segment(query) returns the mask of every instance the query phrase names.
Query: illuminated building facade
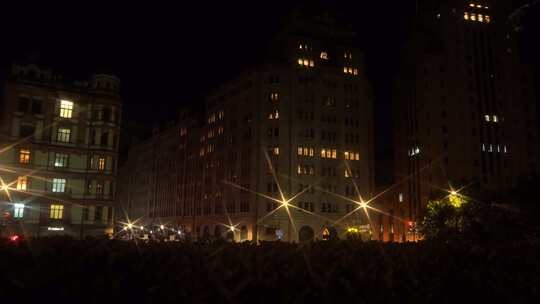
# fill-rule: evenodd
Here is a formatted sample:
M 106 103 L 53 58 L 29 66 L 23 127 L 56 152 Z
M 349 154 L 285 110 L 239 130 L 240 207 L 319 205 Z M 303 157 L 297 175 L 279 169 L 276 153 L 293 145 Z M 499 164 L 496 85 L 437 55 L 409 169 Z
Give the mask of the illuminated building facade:
M 214 237 L 225 237 L 237 240 L 273 240 L 302 241 L 317 238 L 343 237 L 349 227 L 369 233 L 368 221 L 363 210 L 346 217 L 350 212 L 358 208 L 359 194 L 367 200 L 373 193 L 373 149 L 371 88 L 366 78 L 362 53 L 354 46 L 354 34 L 327 17 L 308 19 L 303 16 L 294 16 L 273 41 L 270 53 L 263 62 L 253 66 L 220 87 L 208 97 L 203 126 L 188 127 L 181 121 L 176 132 L 180 139 L 176 164 L 177 196 L 176 206 L 146 212 L 151 216 L 144 222 L 159 222 L 171 226 L 182 226 L 197 238 Z
M 537 172 L 538 140 L 535 105 L 531 70 L 520 61 L 515 34 L 506 21 L 511 12 L 510 1 L 448 1 L 419 1 L 416 29 L 404 51 L 400 75 L 396 85 L 395 104 L 395 179 L 402 187 L 398 193 L 404 196 L 403 208 L 411 220 L 417 219 L 426 203 L 438 189 L 448 189 L 476 183 L 487 189 L 501 191 L 515 185 L 520 177 L 530 176 Z
M 198 236 L 219 234 L 222 227 L 218 223 L 236 226 L 234 238 L 238 240 L 273 240 L 277 238 L 292 241 L 314 238 L 323 238 L 329 235 L 343 236 L 346 227 L 364 225 L 368 223 L 360 211 L 335 225 L 336 221 L 359 206 L 340 197 L 359 201 L 354 184 L 366 199 L 373 192 L 372 109 L 369 86 L 365 74 L 362 54 L 353 44 L 354 34 L 338 26 L 329 18 L 310 19 L 294 18 L 286 29 L 276 36 L 271 56 L 267 61 L 248 70 L 219 88 L 208 98 L 205 130 L 200 137 L 199 155 L 202 159 L 201 197 L 190 210 L 194 216 L 192 227 Z M 287 201 L 299 193 L 303 193 L 287 204 L 301 208 L 283 207 L 283 200 Z
M 1 148 L 0 159 L 2 188 L 0 209 L 3 213 L 1 230 L 6 233 L 23 233 L 28 236 L 41 236 L 63 234 L 75 236 L 101 236 L 113 233 L 116 170 L 118 153 L 119 127 L 121 116 L 121 100 L 119 94 L 119 81 L 116 77 L 107 75 L 95 75 L 88 81 L 67 82 L 59 75 L 33 65 L 14 65 L 5 85 L 0 124 L 0 140 Z

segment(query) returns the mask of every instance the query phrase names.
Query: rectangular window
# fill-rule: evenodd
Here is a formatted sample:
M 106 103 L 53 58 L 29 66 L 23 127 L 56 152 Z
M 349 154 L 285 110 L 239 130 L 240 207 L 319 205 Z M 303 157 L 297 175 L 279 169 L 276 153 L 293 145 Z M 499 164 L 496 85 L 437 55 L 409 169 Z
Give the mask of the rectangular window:
M 105 170 L 105 159 L 104 157 L 100 157 L 98 161 L 98 170 L 102 171 Z
M 58 168 L 64 168 L 68 166 L 68 161 L 69 155 L 61 153 L 56 153 L 55 156 L 55 161 L 54 166 Z
M 52 192 L 63 193 L 65 192 L 66 180 L 66 179 L 53 178 L 52 187 Z
M 53 219 L 62 219 L 63 217 L 64 206 L 62 205 L 58 205 L 52 204 L 50 207 L 50 218 Z
M 27 190 L 27 176 L 19 176 L 17 179 L 17 190 L 21 190 L 23 191 Z
M 279 110 L 275 110 L 269 114 L 268 119 L 273 120 L 278 120 L 279 118 Z
M 60 103 L 60 117 L 63 118 L 72 118 L 73 106 L 73 102 L 66 100 L 61 100 Z
M 102 213 L 103 207 L 101 206 L 97 206 L 95 207 L 94 220 L 97 221 L 101 221 L 102 219 Z
M 70 143 L 70 140 L 71 130 L 67 128 L 59 128 L 57 132 L 57 141 L 60 142 L 66 143 Z
M 29 108 L 30 101 L 28 97 L 19 97 L 18 99 L 18 103 L 17 110 L 18 112 L 22 112 L 24 113 L 28 111 L 28 106 Z
M 30 150 L 25 149 L 21 149 L 19 155 L 19 162 L 23 164 L 27 164 L 30 163 L 30 157 L 31 153 Z
M 100 182 L 99 181 L 96 185 L 96 194 L 99 195 L 103 195 L 103 184 Z
M 16 203 L 14 205 L 14 218 L 23 218 L 24 214 L 24 209 L 25 205 L 24 204 Z
M 269 147 L 269 151 L 270 155 L 277 156 L 279 155 L 279 147 Z
M 275 92 L 271 92 L 273 93 L 270 93 L 270 101 L 275 102 L 279 101 L 279 93 Z
M 72 102 L 68 100 L 60 100 L 60 117 L 65 118 L 71 118 L 73 115 L 73 102 Z

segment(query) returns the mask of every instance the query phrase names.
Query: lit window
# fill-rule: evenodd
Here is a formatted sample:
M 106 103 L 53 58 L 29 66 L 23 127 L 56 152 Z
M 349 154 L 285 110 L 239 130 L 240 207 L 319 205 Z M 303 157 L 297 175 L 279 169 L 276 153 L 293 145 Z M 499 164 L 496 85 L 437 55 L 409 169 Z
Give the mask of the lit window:
M 472 21 L 476 21 L 476 14 L 472 13 L 470 18 Z
M 50 207 L 50 218 L 53 219 L 61 219 L 63 218 L 63 214 L 64 206 L 62 205 L 56 205 L 52 204 Z
M 464 14 L 464 18 L 465 20 L 469 20 L 470 19 L 469 14 L 470 13 L 466 12 Z
M 482 8 L 482 6 L 478 4 L 475 6 L 478 8 Z
M 73 106 L 73 102 L 65 100 L 61 100 L 60 103 L 60 117 L 65 118 L 72 118 Z
M 25 205 L 20 203 L 15 203 L 14 206 L 14 218 L 23 218 L 24 214 L 24 209 Z
M 19 154 L 19 162 L 24 164 L 28 164 L 30 161 L 30 156 L 31 154 L 30 150 L 22 149 Z
M 349 160 L 349 152 L 345 151 L 344 154 L 344 156 L 345 160 Z
M 52 192 L 56 192 L 61 193 L 65 192 L 66 180 L 66 179 L 53 178 L 52 187 Z
M 278 120 L 279 118 L 279 110 L 275 110 L 269 114 L 268 119 L 273 120 Z
M 470 7 L 475 7 L 475 4 L 471 4 L 473 3 L 469 4 Z
M 326 158 L 326 149 L 321 149 L 321 156 L 322 158 Z
M 303 65 L 303 59 L 298 59 L 298 63 L 299 65 Z
M 279 93 L 275 92 L 271 93 L 270 94 L 270 101 L 271 101 L 275 102 L 279 100 Z
M 98 195 L 102 195 L 103 193 L 103 184 L 100 182 L 99 181 L 96 185 L 96 194 Z
M 355 160 L 359 161 L 360 159 L 359 153 L 355 153 Z
M 221 121 L 224 117 L 224 111 L 222 110 L 220 110 L 218 114 L 218 117 Z
M 68 163 L 68 158 L 70 157 L 66 154 L 60 153 L 56 153 L 55 157 L 55 161 L 54 166 L 60 168 L 62 168 L 67 167 Z
M 354 75 L 358 75 L 358 69 L 354 68 L 353 71 L 353 73 Z
M 498 122 L 498 118 L 497 115 L 493 115 L 493 122 Z
M 509 152 L 507 151 L 507 147 L 505 144 L 503 147 L 503 152 L 505 153 Z
M 399 193 L 398 198 L 399 202 L 403 202 L 403 193 Z
M 17 179 L 17 190 L 21 190 L 23 191 L 27 190 L 27 176 L 19 176 Z
M 489 15 L 487 15 L 483 18 L 485 18 L 485 22 L 488 23 L 492 22 L 491 21 L 491 19 Z M 487 7 L 486 8 L 487 10 Z
M 298 156 L 302 156 L 303 154 L 303 148 L 302 147 L 298 147 L 298 154 L 297 152 Z
M 98 170 L 102 170 L 101 171 L 105 170 L 105 159 L 104 157 L 100 157 L 98 161 Z
M 345 169 L 344 176 L 348 178 L 351 177 L 352 177 L 352 171 L 351 173 L 350 169 Z
M 67 128 L 59 128 L 57 132 L 57 140 L 58 142 L 69 143 L 70 141 L 71 130 Z
M 486 122 L 490 122 L 491 121 L 490 116 L 491 115 L 484 115 L 484 118 Z
M 325 52 L 321 52 L 320 57 L 321 59 L 328 60 L 328 54 Z
M 332 149 L 332 153 L 331 157 L 334 159 L 338 158 L 337 157 L 337 150 L 336 149 Z
M 269 150 L 270 154 L 276 156 L 280 155 L 279 154 L 279 147 L 270 147 Z
M 478 20 L 479 22 L 483 22 L 484 20 L 483 15 L 481 14 L 478 15 Z
M 218 134 L 223 134 L 224 130 L 222 126 L 221 125 L 218 129 Z
M 314 61 L 312 60 L 309 61 L 309 66 L 312 67 L 314 67 Z

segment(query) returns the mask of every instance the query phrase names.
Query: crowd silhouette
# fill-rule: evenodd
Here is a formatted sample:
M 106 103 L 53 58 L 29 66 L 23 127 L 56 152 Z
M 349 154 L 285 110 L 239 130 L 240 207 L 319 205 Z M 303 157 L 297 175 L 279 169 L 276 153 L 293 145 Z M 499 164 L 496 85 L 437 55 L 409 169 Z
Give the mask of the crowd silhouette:
M 145 242 L 88 239 L 81 241 L 64 238 L 44 238 L 18 241 L 4 240 L 0 243 L 0 296 L 3 303 L 20 303 L 37 300 L 48 303 L 210 303 L 385 303 L 396 301 L 408 303 L 448 303 L 477 301 L 501 303 L 528 303 L 537 296 L 540 279 L 540 244 L 536 242 L 511 242 L 476 245 L 464 242 L 452 242 L 388 243 L 352 241 L 323 241 L 304 244 L 295 244 L 282 242 L 242 243 L 215 241 L 211 243 L 177 242 L 143 243 Z

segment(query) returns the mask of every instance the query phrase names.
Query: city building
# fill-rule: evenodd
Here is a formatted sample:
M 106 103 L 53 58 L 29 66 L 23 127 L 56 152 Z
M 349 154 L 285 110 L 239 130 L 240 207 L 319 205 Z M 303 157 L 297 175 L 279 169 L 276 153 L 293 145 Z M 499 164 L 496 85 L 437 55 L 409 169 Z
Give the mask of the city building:
M 402 64 L 396 86 L 394 105 L 395 137 L 395 180 L 402 188 L 394 193 L 394 202 L 400 196 L 407 212 L 406 217 L 413 222 L 417 222 L 428 200 L 439 198 L 436 193 L 457 191 L 472 184 L 501 193 L 517 184 L 520 178 L 533 175 L 538 172 L 538 131 L 532 72 L 529 67 L 520 61 L 515 32 L 508 24 L 507 19 L 511 12 L 511 1 L 480 1 L 446 0 L 442 1 L 418 1 L 415 29 L 403 51 Z
M 167 170 L 158 180 L 179 185 L 162 186 L 163 191 L 177 191 L 176 201 L 163 203 L 139 197 L 143 212 L 148 215 L 141 223 L 159 223 L 169 227 L 179 227 L 198 238 L 224 237 L 237 240 L 276 240 L 299 241 L 345 237 L 348 231 L 361 231 L 368 235 L 371 228 L 363 210 L 358 209 L 363 199 L 367 199 L 374 193 L 372 109 L 371 88 L 366 78 L 363 55 L 354 42 L 355 34 L 327 16 L 312 17 L 295 13 L 275 37 L 267 56 L 215 90 L 207 99 L 204 123 L 200 125 L 180 122 L 173 134 L 179 137 L 175 175 Z M 164 166 L 174 163 L 172 159 L 164 156 Z M 138 161 L 149 166 L 150 156 Z M 139 213 L 129 218 L 138 219 L 143 215 Z M 134 166 L 128 161 L 126 171 Z M 139 146 L 132 149 L 150 150 Z M 155 169 L 152 174 L 160 175 Z M 131 187 L 128 192 L 136 191 Z
M 43 236 L 64 234 L 76 237 L 112 235 L 115 201 L 116 175 L 121 107 L 118 78 L 108 75 L 93 75 L 89 81 L 67 81 L 60 75 L 34 65 L 20 65 L 14 64 L 5 85 L 0 114 L 0 176 L 1 180 L 0 207 L 3 215 L 0 229 L 3 234 L 19 233 L 28 236 Z

